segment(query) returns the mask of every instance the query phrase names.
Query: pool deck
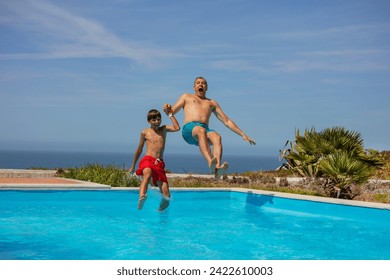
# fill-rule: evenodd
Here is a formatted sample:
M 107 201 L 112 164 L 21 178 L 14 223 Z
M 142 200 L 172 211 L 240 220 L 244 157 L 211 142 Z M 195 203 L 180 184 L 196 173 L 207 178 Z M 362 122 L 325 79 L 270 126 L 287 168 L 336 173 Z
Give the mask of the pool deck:
M 111 186 L 90 182 L 59 177 L 56 177 L 56 171 L 50 170 L 32 170 L 10 169 L 0 169 L 0 190 L 121 190 L 138 189 L 136 188 L 119 188 L 117 187 L 111 188 Z M 327 203 L 339 204 L 351 206 L 355 206 L 376 208 L 390 210 L 390 204 L 338 199 L 314 196 L 259 190 L 240 188 L 170 188 L 180 191 L 199 190 L 226 191 L 233 191 L 273 196 L 292 199 L 305 200 Z M 167 174 L 167 178 L 186 178 L 190 177 L 213 178 L 213 175 L 197 174 L 180 174 L 171 173 Z
M 108 185 L 99 184 L 92 182 L 70 179 L 60 177 L 56 177 L 56 171 L 50 170 L 32 170 L 10 169 L 0 169 L 0 190 L 32 189 L 50 189 L 54 190 L 63 189 L 92 190 L 107 190 L 112 188 Z

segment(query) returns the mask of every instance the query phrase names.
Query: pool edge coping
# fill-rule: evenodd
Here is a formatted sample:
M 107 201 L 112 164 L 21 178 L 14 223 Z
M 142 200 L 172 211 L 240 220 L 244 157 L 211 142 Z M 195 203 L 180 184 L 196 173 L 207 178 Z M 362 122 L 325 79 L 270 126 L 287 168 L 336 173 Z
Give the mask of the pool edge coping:
M 317 202 L 336 204 L 361 207 L 381 209 L 386 210 L 390 210 L 390 204 L 370 202 L 363 201 L 349 200 L 340 199 L 324 197 L 305 195 L 288 193 L 273 191 L 260 190 L 256 189 L 242 188 L 177 188 L 173 187 L 169 190 L 182 191 L 227 191 L 232 192 L 251 193 L 263 195 L 272 196 L 291 199 L 302 200 Z M 138 190 L 138 188 L 125 188 L 115 187 L 110 189 L 116 191 L 125 190 Z M 158 187 L 151 187 L 154 188 L 158 190 Z
M 371 208 L 386 210 L 390 210 L 390 204 L 370 202 L 353 200 L 349 200 L 332 198 L 289 193 L 245 188 L 177 188 L 173 187 L 169 190 L 182 191 L 224 191 L 246 193 L 250 193 L 271 196 L 282 198 L 301 200 L 326 203 L 343 205 L 348 206 L 353 206 Z M 1 184 L 0 191 L 25 190 L 35 191 L 54 190 L 61 190 L 100 191 L 138 191 L 138 187 L 112 187 L 107 185 L 95 184 L 96 183 L 83 182 L 83 184 L 72 185 L 48 184 L 43 184 L 38 186 L 34 186 L 23 184 Z M 149 187 L 152 189 L 159 189 L 156 187 Z
M 318 202 L 336 204 L 350 206 L 354 206 L 387 210 L 390 210 L 390 204 L 370 202 L 353 200 L 348 200 L 324 197 L 288 193 L 245 188 L 176 188 L 174 187 L 169 190 L 182 191 L 224 191 L 246 193 L 251 193 L 263 195 L 272 196 L 283 198 Z M 36 191 L 55 190 L 59 190 L 102 191 L 100 190 L 109 191 L 138 191 L 138 187 L 113 187 L 106 185 L 96 184 L 87 182 L 83 182 L 82 184 L 69 185 L 53 184 L 42 184 L 38 186 L 34 186 L 23 184 L 1 184 L 0 191 L 25 190 Z M 155 187 L 149 187 L 152 188 L 159 189 Z

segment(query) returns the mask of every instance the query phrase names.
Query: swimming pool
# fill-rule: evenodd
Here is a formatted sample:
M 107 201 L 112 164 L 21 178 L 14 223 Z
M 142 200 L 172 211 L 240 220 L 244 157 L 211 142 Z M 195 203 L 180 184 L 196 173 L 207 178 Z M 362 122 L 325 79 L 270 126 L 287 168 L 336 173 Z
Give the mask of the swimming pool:
M 0 259 L 16 260 L 20 259 L 31 260 L 167 260 L 292 260 L 390 260 L 390 210 L 349 206 L 285 198 L 248 192 L 222 191 L 193 191 L 173 190 L 171 204 L 167 210 L 161 213 L 157 211 L 161 197 L 157 190 L 151 188 L 148 199 L 142 211 L 137 210 L 138 192 L 129 190 L 109 191 L 0 191 Z

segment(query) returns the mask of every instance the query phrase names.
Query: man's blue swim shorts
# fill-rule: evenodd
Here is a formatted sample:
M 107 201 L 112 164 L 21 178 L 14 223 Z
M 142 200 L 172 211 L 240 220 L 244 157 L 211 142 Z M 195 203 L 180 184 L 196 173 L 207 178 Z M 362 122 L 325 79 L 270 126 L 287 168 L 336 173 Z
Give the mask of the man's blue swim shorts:
M 192 131 L 195 126 L 200 126 L 206 129 L 206 133 L 215 131 L 209 128 L 206 124 L 198 122 L 189 122 L 184 125 L 182 129 L 182 135 L 185 141 L 189 144 L 198 146 L 198 140 L 192 137 Z

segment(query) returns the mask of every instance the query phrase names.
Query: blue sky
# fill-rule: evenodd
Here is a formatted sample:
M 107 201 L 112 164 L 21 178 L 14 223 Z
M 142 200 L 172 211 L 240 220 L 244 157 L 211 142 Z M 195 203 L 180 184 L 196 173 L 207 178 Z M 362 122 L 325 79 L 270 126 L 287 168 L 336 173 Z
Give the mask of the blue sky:
M 0 149 L 16 150 L 135 151 L 140 131 L 147 126 L 146 115 L 148 110 L 154 108 L 161 109 L 164 103 L 174 103 L 183 92 L 193 92 L 193 81 L 196 76 L 205 76 L 209 84 L 208 97 L 217 100 L 227 115 L 245 132 L 258 143 L 252 147 L 212 117 L 210 127 L 219 131 L 223 138 L 225 154 L 241 154 L 276 155 L 285 142 L 294 138 L 295 130 L 314 127 L 318 130 L 335 126 L 341 126 L 361 133 L 366 148 L 390 151 L 390 0 L 285 1 L 235 0 L 180 1 L 176 0 L 82 0 L 1 0 L 0 8 Z M 197 148 L 184 143 L 180 133 L 168 134 L 167 153 L 197 153 Z M 184 116 L 180 112 L 177 117 L 181 124 Z

